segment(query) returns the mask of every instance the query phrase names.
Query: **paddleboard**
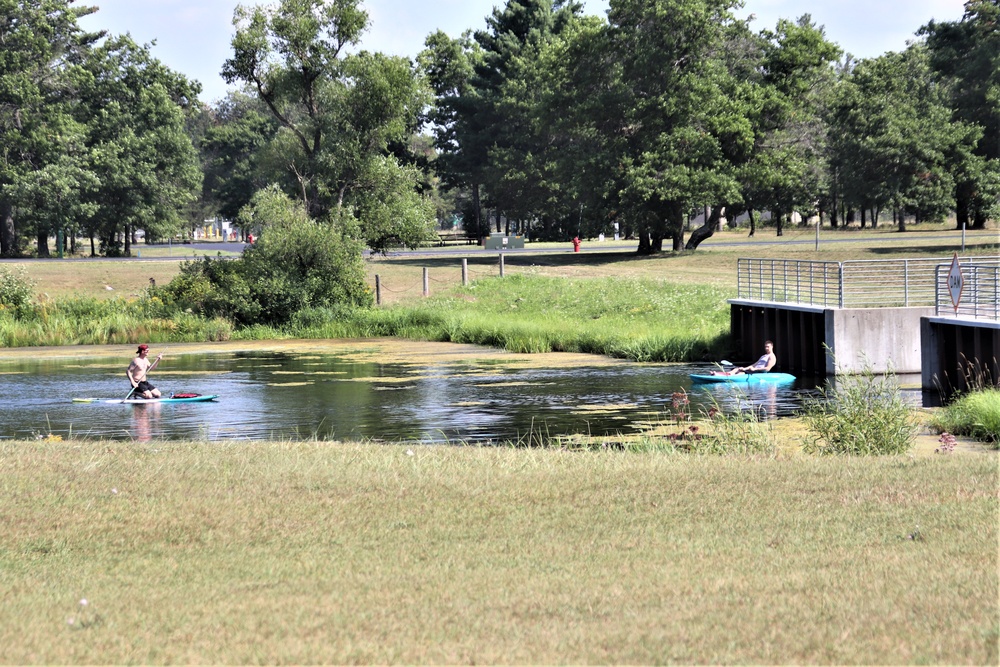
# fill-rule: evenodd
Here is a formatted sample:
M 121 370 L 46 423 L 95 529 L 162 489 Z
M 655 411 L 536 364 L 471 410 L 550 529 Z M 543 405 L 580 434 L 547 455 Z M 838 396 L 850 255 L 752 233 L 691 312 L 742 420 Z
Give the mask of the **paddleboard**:
M 796 379 L 794 375 L 783 373 L 759 373 L 745 374 L 727 375 L 695 374 L 689 374 L 693 382 L 708 383 L 787 383 L 792 382 Z
M 172 396 L 150 399 L 129 399 L 125 400 L 119 399 L 89 398 L 72 398 L 73 402 L 88 403 L 131 404 L 133 405 L 159 403 L 184 403 L 213 401 L 219 397 L 219 395 L 202 395 L 188 396 L 186 395 L 182 397 L 176 397 Z

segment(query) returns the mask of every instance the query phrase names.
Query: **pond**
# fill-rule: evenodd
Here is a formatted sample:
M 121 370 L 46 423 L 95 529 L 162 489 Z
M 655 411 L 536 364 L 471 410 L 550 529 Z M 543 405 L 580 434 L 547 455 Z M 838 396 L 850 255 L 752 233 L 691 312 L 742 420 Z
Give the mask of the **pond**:
M 221 396 L 211 403 L 167 404 L 75 403 L 73 397 L 123 399 L 130 388 L 123 374 L 134 347 L 90 347 L 16 353 L 7 349 L 0 361 L 0 437 L 26 439 L 47 436 L 129 440 L 324 439 L 388 441 L 494 443 L 573 434 L 605 435 L 636 434 L 672 417 L 672 395 L 686 391 L 691 401 L 689 412 L 696 415 L 718 403 L 725 411 L 756 410 L 764 419 L 790 415 L 800 408 L 804 396 L 815 394 L 816 380 L 797 381 L 793 386 L 761 386 L 743 390 L 731 385 L 692 385 L 688 373 L 705 371 L 710 365 L 640 364 L 594 356 L 565 354 L 521 355 L 471 346 L 389 340 L 364 340 L 171 346 L 150 380 L 164 392 L 194 392 Z

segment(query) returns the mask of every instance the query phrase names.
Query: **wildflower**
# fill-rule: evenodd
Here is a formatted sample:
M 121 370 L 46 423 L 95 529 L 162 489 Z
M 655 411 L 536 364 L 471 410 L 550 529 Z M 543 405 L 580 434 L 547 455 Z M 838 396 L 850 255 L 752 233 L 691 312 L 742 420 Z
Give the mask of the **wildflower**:
M 406 455 L 410 456 L 414 456 L 414 454 L 413 450 L 409 449 L 406 451 Z
M 942 445 L 935 449 L 935 453 L 947 454 L 952 453 L 957 443 L 955 436 L 946 432 L 941 434 L 939 441 Z
M 88 600 L 85 598 L 80 600 L 80 604 L 82 607 L 86 607 L 88 604 Z

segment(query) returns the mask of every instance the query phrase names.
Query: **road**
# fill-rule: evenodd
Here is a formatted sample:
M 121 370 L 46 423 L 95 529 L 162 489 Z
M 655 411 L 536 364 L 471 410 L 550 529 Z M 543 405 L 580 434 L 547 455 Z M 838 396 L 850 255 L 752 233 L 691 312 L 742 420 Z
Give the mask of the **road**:
M 498 254 L 573 253 L 573 246 L 568 240 L 564 245 L 528 246 L 524 248 L 497 250 L 486 250 L 476 245 L 457 245 L 409 250 L 405 249 L 390 251 L 388 257 Z M 74 261 L 86 260 L 101 261 L 116 259 L 131 261 L 154 261 L 190 259 L 193 251 L 211 256 L 218 252 L 241 253 L 247 244 L 240 242 L 189 243 L 170 245 L 171 254 L 165 256 L 147 257 L 142 256 L 144 245 L 134 245 L 133 249 L 138 255 L 128 258 L 74 258 Z M 745 238 L 741 240 L 725 240 L 710 238 L 701 244 L 700 248 L 790 245 L 815 245 L 815 238 L 799 235 L 795 238 L 775 237 L 769 240 Z M 579 252 L 584 253 L 617 252 L 634 252 L 637 247 L 637 241 L 591 241 L 582 242 Z M 918 236 L 921 241 L 941 241 L 955 245 L 957 250 L 962 246 L 962 232 L 957 231 L 922 233 Z M 820 237 L 820 248 L 826 243 L 871 243 L 873 239 L 869 234 L 851 239 L 848 232 L 835 238 Z M 987 241 L 992 234 L 994 241 L 1000 244 L 1000 234 L 993 229 L 985 232 L 966 232 L 966 242 Z M 37 260 L 21 259 L 0 259 L 0 262 L 49 261 L 53 258 Z M 891 236 L 886 235 L 885 241 L 893 240 Z M 153 248 L 164 248 L 160 245 Z

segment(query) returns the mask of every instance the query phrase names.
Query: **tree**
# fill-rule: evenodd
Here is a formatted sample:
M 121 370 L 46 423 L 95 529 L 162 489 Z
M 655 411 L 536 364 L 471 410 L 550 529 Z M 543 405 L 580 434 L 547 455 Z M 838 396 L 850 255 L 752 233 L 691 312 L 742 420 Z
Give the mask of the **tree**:
M 215 122 L 207 131 L 200 147 L 202 152 L 205 172 L 205 188 L 207 197 L 222 217 L 229 220 L 235 220 L 241 209 L 249 203 L 253 193 L 265 187 L 268 182 L 267 175 L 260 164 L 262 150 L 274 137 L 277 131 L 277 122 L 264 105 L 255 98 L 241 93 L 230 93 L 213 112 Z
M 1000 216 L 1000 0 L 966 0 L 964 17 L 958 22 L 931 22 L 921 29 L 930 50 L 931 65 L 948 89 L 955 119 L 980 128 L 981 134 L 970 159 L 963 159 L 955 165 L 957 222 L 959 229 L 971 221 L 971 228 L 982 229 L 988 218 Z
M 40 254 L 48 253 L 47 234 L 57 219 L 65 225 L 65 218 L 78 204 L 75 200 L 76 188 L 85 186 L 84 166 L 87 156 L 82 144 L 82 128 L 73 120 L 74 91 L 83 54 L 100 35 L 83 32 L 77 25 L 78 18 L 94 12 L 94 7 L 71 8 L 72 0 L 0 0 L 0 166 L 0 254 L 7 256 L 20 254 L 27 236 L 33 233 L 46 238 L 39 245 Z M 46 192 L 50 185 L 56 189 L 50 198 Z
M 237 8 L 234 20 L 237 30 L 233 42 L 233 57 L 224 64 L 223 75 L 229 83 L 241 82 L 251 86 L 281 126 L 262 157 L 263 163 L 281 167 L 287 182 L 295 183 L 293 193 L 316 219 L 330 214 L 355 217 L 362 237 L 370 241 L 374 250 L 383 251 L 391 238 L 413 246 L 431 234 L 432 210 L 419 199 L 409 195 L 418 185 L 415 171 L 402 165 L 389 149 L 394 145 L 405 145 L 428 98 L 408 60 L 375 53 L 346 54 L 346 49 L 358 43 L 369 19 L 356 0 L 283 0 L 273 7 Z M 396 228 L 388 235 L 378 211 L 370 209 L 371 203 L 391 200 L 415 207 L 414 213 L 396 221 Z
M 915 45 L 901 53 L 890 53 L 860 62 L 840 87 L 831 108 L 830 145 L 844 200 L 849 207 L 862 209 L 862 225 L 865 212 L 871 211 L 873 227 L 881 210 L 891 209 L 900 221 L 905 214 L 916 215 L 918 219 L 940 219 L 953 209 L 955 188 L 952 166 L 959 155 L 968 152 L 979 138 L 979 131 L 965 123 L 952 120 L 946 98 L 931 76 L 926 49 L 921 45 Z
M 723 26 L 733 20 L 729 11 L 733 4 L 727 0 L 612 0 L 609 12 L 609 47 L 618 56 L 620 71 L 620 99 L 611 111 L 620 121 L 618 129 L 624 151 L 618 156 L 622 209 L 640 231 L 639 252 L 659 252 L 664 238 L 671 238 L 673 250 L 682 250 L 686 213 L 706 201 L 728 201 L 738 197 L 738 185 L 724 158 L 723 146 L 749 142 L 749 125 L 735 102 L 724 94 L 725 70 L 710 52 L 723 38 Z
M 582 6 L 576 1 L 518 0 L 495 9 L 487 19 L 488 30 L 475 33 L 483 56 L 477 65 L 473 82 L 477 97 L 476 114 L 490 129 L 485 141 L 480 140 L 479 145 L 486 146 L 486 155 L 482 162 L 482 177 L 492 206 L 506 217 L 524 223 L 537 219 L 550 238 L 558 220 L 571 216 L 578 202 L 567 201 L 551 173 L 551 140 L 536 123 L 536 109 L 545 86 L 544 73 L 538 66 L 541 52 L 577 20 Z M 565 228 L 559 235 L 565 239 L 574 234 Z M 573 229 L 579 224 L 575 215 Z
M 78 115 L 87 126 L 92 171 L 100 182 L 88 197 L 97 210 L 85 221 L 92 240 L 95 235 L 100 238 L 103 252 L 108 255 L 129 254 L 133 230 L 142 229 L 156 238 L 168 236 L 180 229 L 182 222 L 180 213 L 196 196 L 203 180 L 198 157 L 186 128 L 183 108 L 196 102 L 199 86 L 167 68 L 149 54 L 148 47 L 138 45 L 128 36 L 109 39 L 90 53 L 85 64 L 89 77 L 81 86 Z
M 780 237 L 784 218 L 796 211 L 814 212 L 820 199 L 826 175 L 823 159 L 825 152 L 826 130 L 824 115 L 832 90 L 834 77 L 831 65 L 840 55 L 840 48 L 826 40 L 823 28 L 815 25 L 807 13 L 797 21 L 779 20 L 775 32 L 765 31 L 762 64 L 762 95 L 767 101 L 762 106 L 756 125 L 758 134 L 753 155 L 759 167 L 755 184 L 758 206 L 770 208 Z
M 439 30 L 429 35 L 425 42 L 425 49 L 418 55 L 418 64 L 435 97 L 435 101 L 425 117 L 434 136 L 437 155 L 434 168 L 448 188 L 470 188 L 472 195 L 470 215 L 465 216 L 465 231 L 474 239 L 489 234 L 482 221 L 480 186 L 483 181 L 482 171 L 486 150 L 477 146 L 477 142 L 484 134 L 484 124 L 475 112 L 476 102 L 472 82 L 475 67 L 482 57 L 481 50 L 468 31 L 456 40 Z

